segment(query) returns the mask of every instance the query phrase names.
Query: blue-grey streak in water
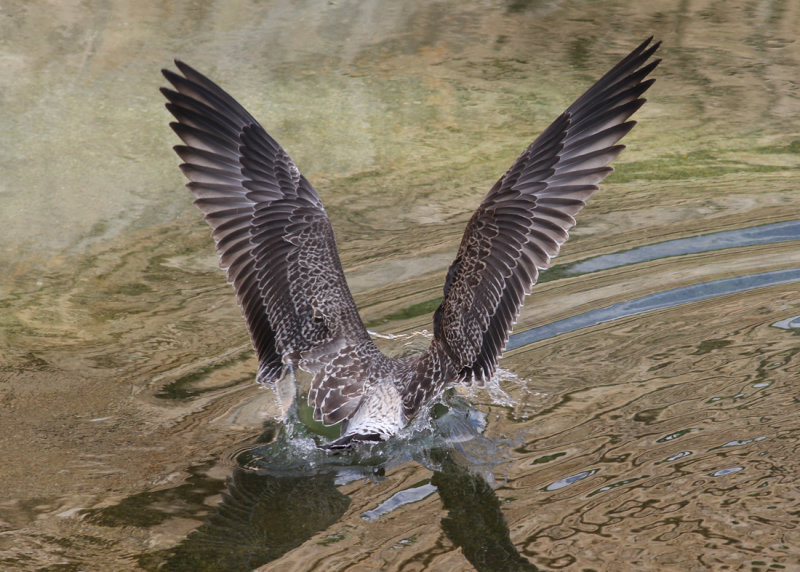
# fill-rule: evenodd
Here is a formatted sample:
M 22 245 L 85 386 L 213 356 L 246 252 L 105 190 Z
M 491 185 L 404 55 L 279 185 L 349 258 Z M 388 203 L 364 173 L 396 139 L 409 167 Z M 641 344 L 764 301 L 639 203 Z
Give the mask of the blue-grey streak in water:
M 506 350 L 517 349 L 526 345 L 570 332 L 607 322 L 656 310 L 708 299 L 729 294 L 771 286 L 800 281 L 800 268 L 760 273 L 733 278 L 721 279 L 663 291 L 588 312 L 515 334 L 511 336 L 507 344 Z

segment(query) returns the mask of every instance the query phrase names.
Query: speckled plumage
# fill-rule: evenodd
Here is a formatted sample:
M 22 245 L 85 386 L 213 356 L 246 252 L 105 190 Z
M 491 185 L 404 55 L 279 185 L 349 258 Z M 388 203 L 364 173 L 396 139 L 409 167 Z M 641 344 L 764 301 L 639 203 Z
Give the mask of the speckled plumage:
M 612 169 L 607 165 L 625 148 L 617 143 L 636 123 L 627 119 L 646 101 L 641 96 L 655 80 L 645 79 L 661 60 L 648 61 L 659 45 L 647 39 L 571 105 L 524 152 L 486 195 L 468 224 L 456 257 L 447 274 L 442 302 L 434 316 L 434 337 L 427 352 L 397 360 L 383 355 L 370 338 L 358 314 L 338 256 L 333 231 L 319 196 L 288 156 L 247 111 L 218 86 L 186 64 L 176 61 L 182 76 L 167 70 L 162 72 L 175 89 L 161 89 L 177 122 L 170 124 L 185 144 L 175 147 L 196 203 L 210 226 L 220 259 L 242 308 L 259 361 L 258 382 L 273 383 L 289 368 L 299 367 L 314 374 L 308 400 L 316 419 L 328 425 L 348 420 L 347 430 L 333 446 L 344 446 L 355 440 L 382 440 L 395 433 L 449 383 L 484 383 L 493 375 L 524 298 L 565 241 L 579 211 Z

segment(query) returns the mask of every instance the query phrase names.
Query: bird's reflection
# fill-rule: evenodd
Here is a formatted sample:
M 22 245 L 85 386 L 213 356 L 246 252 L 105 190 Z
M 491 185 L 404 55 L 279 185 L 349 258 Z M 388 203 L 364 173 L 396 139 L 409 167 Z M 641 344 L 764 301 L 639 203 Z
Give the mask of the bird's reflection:
M 284 476 L 237 468 L 229 480 L 227 491 L 217 509 L 202 526 L 189 535 L 171 554 L 164 568 L 168 570 L 219 571 L 250 570 L 279 557 L 317 533 L 336 523 L 350 505 L 350 499 L 339 492 L 335 484 L 333 472 L 302 476 L 298 475 Z
M 516 549 L 511 541 L 506 520 L 500 509 L 500 501 L 492 488 L 485 478 L 473 472 L 466 466 L 457 462 L 452 450 L 442 452 L 441 470 L 435 471 L 431 481 L 436 488 L 448 515 L 441 520 L 442 529 L 453 544 L 460 547 L 464 556 L 478 571 L 534 571 L 538 569 L 523 557 Z
M 380 479 L 385 471 L 414 460 L 433 471 L 431 483 L 436 489 L 448 514 L 440 521 L 443 531 L 477 570 L 538 570 L 514 548 L 498 497 L 490 484 L 493 465 L 497 465 L 497 444 L 482 436 L 483 418 L 464 401 L 454 400 L 439 411 L 433 427 L 426 431 L 420 431 L 410 440 L 394 440 L 378 446 L 366 446 L 337 455 L 317 449 L 311 442 L 303 449 L 303 440 L 281 428 L 271 443 L 247 450 L 237 456 L 237 466 L 229 480 L 222 501 L 204 523 L 171 552 L 162 569 L 175 570 L 249 570 L 274 560 L 335 524 L 347 510 L 352 501 L 338 489 L 341 484 L 364 478 Z

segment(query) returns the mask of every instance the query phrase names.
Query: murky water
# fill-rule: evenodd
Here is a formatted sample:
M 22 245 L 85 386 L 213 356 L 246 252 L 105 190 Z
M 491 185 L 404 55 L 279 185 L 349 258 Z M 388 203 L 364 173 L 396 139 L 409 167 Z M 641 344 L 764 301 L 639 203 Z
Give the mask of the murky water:
M 28 570 L 244 569 L 307 570 L 800 570 L 798 363 L 800 171 L 800 4 L 793 2 L 481 2 L 10 2 L 0 5 L 1 164 L 0 276 L 0 568 Z M 370 452 L 332 457 L 316 451 L 298 427 L 292 435 L 273 421 L 275 398 L 254 384 L 255 363 L 243 322 L 169 148 L 176 143 L 159 93 L 160 70 L 178 56 L 214 77 L 259 117 L 320 191 L 337 233 L 342 259 L 362 315 L 386 351 L 397 354 L 421 349 L 463 226 L 485 191 L 541 129 L 621 55 L 651 33 L 664 42 L 656 83 L 612 175 L 581 216 L 562 255 L 527 300 L 496 388 L 472 394 L 457 390 L 434 410 L 434 422 Z

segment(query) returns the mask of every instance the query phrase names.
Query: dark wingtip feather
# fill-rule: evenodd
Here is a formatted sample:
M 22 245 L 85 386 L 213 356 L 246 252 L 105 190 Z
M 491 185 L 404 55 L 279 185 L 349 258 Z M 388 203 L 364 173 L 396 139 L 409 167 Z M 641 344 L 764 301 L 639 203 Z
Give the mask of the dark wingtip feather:
M 203 74 L 199 72 L 191 66 L 187 64 L 181 60 L 176 59 L 174 62 L 176 66 L 185 77 L 191 80 L 196 81 L 200 80 L 213 83 Z
M 167 69 L 162 69 L 161 71 L 163 76 L 172 84 L 175 85 L 176 81 L 179 81 L 183 79 L 180 75 L 176 74 L 174 71 Z M 163 89 L 165 88 L 160 88 Z

